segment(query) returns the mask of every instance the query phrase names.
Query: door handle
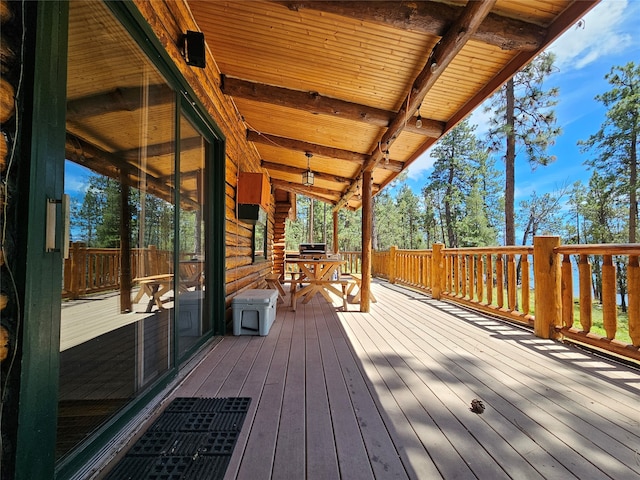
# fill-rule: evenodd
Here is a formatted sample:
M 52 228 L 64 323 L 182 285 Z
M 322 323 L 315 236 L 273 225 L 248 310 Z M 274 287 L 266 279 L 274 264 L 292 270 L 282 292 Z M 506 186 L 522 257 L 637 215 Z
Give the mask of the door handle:
M 58 252 L 62 251 L 64 259 L 68 258 L 69 254 L 70 222 L 70 198 L 68 194 L 63 194 L 61 199 L 47 199 L 46 224 L 45 247 L 46 252 Z M 62 238 L 62 248 L 57 247 L 56 237 L 57 229 L 58 207 L 61 211 L 63 233 Z

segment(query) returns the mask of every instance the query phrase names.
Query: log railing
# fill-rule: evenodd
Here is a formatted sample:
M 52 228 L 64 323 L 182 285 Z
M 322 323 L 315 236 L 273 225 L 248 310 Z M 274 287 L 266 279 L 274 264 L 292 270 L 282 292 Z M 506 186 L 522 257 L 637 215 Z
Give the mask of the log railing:
M 623 355 L 635 352 L 628 343 L 615 339 L 618 328 L 618 273 L 626 275 L 627 297 L 627 311 L 629 335 L 632 345 L 636 347 L 640 346 L 640 268 L 639 264 L 640 246 L 635 244 L 609 245 L 583 245 L 561 246 L 555 249 L 555 253 L 561 257 L 561 274 L 562 280 L 561 299 L 562 323 L 556 326 L 556 330 L 566 337 Z M 599 292 L 605 336 L 592 333 L 593 291 Z M 578 266 L 578 313 L 574 312 L 572 258 Z M 596 261 L 600 268 L 601 285 L 594 290 L 592 265 Z
M 120 249 L 114 248 L 88 248 L 84 243 L 75 242 L 70 245 L 69 256 L 64 262 L 62 297 L 74 299 L 89 294 L 118 289 L 120 285 Z M 171 251 L 158 250 L 153 246 L 142 249 L 131 249 L 131 270 L 134 277 L 140 277 L 163 273 L 171 273 L 173 256 Z
M 393 247 L 386 252 L 373 252 L 372 267 L 373 275 L 385 278 L 389 281 L 427 292 L 437 299 L 445 299 L 533 327 L 536 335 L 545 338 L 567 338 L 640 360 L 640 244 L 626 245 L 595 245 L 561 246 L 559 237 L 536 237 L 532 246 L 457 248 L 448 249 L 439 243 L 429 250 L 404 250 Z M 601 336 L 591 332 L 592 293 L 593 289 L 590 258 L 600 258 L 603 321 L 606 335 Z M 629 342 L 616 340 L 618 303 L 617 296 L 616 267 L 627 277 Z M 574 327 L 572 255 L 578 264 L 579 294 L 579 328 Z

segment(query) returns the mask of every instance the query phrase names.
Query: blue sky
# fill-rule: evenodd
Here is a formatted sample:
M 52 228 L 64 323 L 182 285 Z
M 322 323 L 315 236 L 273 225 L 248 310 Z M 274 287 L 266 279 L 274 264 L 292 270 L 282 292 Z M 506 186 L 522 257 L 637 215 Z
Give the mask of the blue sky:
M 599 129 L 604 119 L 605 109 L 594 97 L 609 90 L 611 86 L 603 77 L 615 66 L 620 66 L 632 61 L 640 64 L 640 0 L 603 0 L 584 17 L 584 26 L 574 26 L 568 30 L 548 48 L 556 54 L 557 71 L 548 80 L 548 86 L 557 86 L 560 90 L 556 112 L 559 125 L 563 132 L 550 151 L 557 157 L 556 162 L 546 167 L 539 167 L 533 173 L 522 154 L 516 164 L 516 205 L 534 192 L 541 194 L 557 190 L 564 184 L 571 184 L 580 179 L 586 184 L 591 174 L 583 163 L 588 157 L 580 152 L 577 141 L 587 139 Z M 410 166 L 408 183 L 415 193 L 419 193 L 431 170 L 433 161 L 428 150 Z M 470 117 L 471 124 L 479 125 L 476 131 L 482 137 L 486 131 L 481 126 L 486 124 L 487 115 L 480 106 Z M 502 160 L 497 157 L 496 168 L 503 169 Z

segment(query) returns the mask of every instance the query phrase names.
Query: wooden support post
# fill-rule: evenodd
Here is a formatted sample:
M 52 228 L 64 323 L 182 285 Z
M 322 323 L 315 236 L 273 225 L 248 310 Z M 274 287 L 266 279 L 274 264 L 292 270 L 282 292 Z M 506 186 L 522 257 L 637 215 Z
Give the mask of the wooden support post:
M 441 299 L 444 276 L 443 251 L 444 245 L 441 243 L 435 243 L 432 247 L 432 276 L 433 280 L 432 289 L 432 297 L 437 300 Z
M 133 310 L 131 297 L 132 281 L 132 275 L 130 257 L 131 259 L 131 247 L 130 243 L 131 233 L 131 210 L 129 202 L 129 195 L 130 189 L 128 185 L 127 175 L 121 171 L 120 176 L 120 313 L 128 313 Z
M 333 253 L 335 254 L 339 253 L 338 224 L 338 211 L 334 209 L 333 214 Z
M 371 171 L 364 171 L 362 175 L 362 273 L 360 307 L 360 311 L 367 314 L 370 310 L 371 263 L 372 227 L 373 204 L 372 197 L 372 175 Z
M 389 277 L 388 279 L 391 284 L 394 284 L 396 281 L 397 257 L 397 246 L 391 246 L 389 253 Z
M 555 325 L 561 321 L 561 267 L 558 254 L 553 249 L 560 246 L 560 238 L 553 236 L 535 236 L 534 241 L 534 268 L 535 302 L 536 312 L 534 324 L 534 334 L 541 338 L 556 338 Z

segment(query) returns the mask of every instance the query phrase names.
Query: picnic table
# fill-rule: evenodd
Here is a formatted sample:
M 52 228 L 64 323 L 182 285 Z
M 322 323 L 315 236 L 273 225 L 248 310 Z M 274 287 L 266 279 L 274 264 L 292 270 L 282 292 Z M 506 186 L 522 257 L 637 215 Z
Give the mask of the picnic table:
M 346 264 L 346 260 L 326 258 L 328 259 L 290 259 L 286 262 L 297 265 L 299 272 L 292 277 L 291 284 L 291 307 L 295 311 L 298 298 L 303 298 L 302 303 L 306 304 L 318 293 L 322 295 L 329 303 L 333 303 L 330 294 L 332 292 L 343 299 L 343 307 L 346 312 L 347 308 L 347 291 L 348 281 L 340 279 L 339 269 L 342 265 Z

